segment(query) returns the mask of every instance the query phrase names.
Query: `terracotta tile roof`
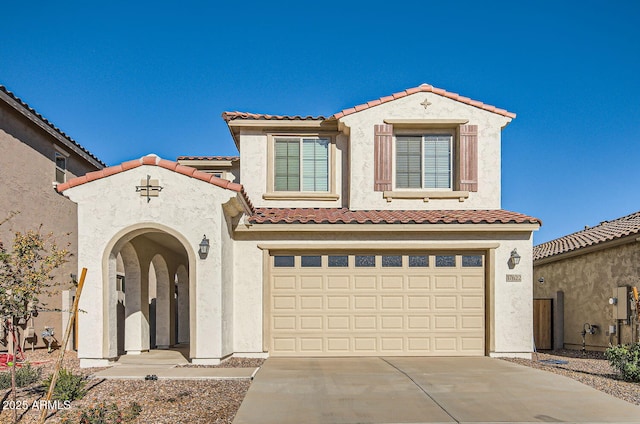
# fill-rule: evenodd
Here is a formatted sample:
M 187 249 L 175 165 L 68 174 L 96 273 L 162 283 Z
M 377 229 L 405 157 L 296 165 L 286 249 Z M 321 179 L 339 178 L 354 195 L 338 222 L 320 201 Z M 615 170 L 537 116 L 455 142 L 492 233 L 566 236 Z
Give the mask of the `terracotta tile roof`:
M 256 113 L 242 112 L 235 111 L 233 112 L 223 112 L 222 117 L 226 122 L 238 119 L 251 119 L 274 120 L 297 120 L 301 121 L 308 120 L 319 120 L 321 121 L 327 118 L 323 116 L 303 116 L 297 115 L 293 116 L 287 115 L 280 115 L 260 114 Z
M 225 112 L 221 115 L 226 122 L 238 119 L 288 120 L 314 120 L 339 119 L 345 116 L 401 98 L 420 92 L 430 92 L 436 94 L 491 112 L 511 118 L 515 118 L 516 114 L 500 108 L 477 101 L 443 89 L 434 87 L 428 84 L 423 84 L 419 86 L 407 89 L 397 93 L 361 104 L 341 111 L 327 118 L 323 116 L 309 116 L 303 117 L 298 115 L 294 116 L 280 115 L 272 115 L 242 112 Z
M 0 85 L 0 92 L 5 94 L 17 104 L 12 106 L 15 108 L 17 106 L 22 109 L 23 115 L 26 112 L 34 117 L 48 127 L 54 131 L 61 137 L 79 149 L 96 162 L 96 164 L 102 167 L 107 165 L 85 148 L 61 130 L 54 125 L 40 114 L 6 88 L 4 85 Z
M 611 221 L 605 221 L 596 226 L 588 228 L 541 244 L 534 247 L 533 252 L 534 261 L 553 256 L 573 251 L 631 235 L 640 233 L 640 211 Z
M 240 159 L 239 156 L 180 156 L 176 159 L 177 161 L 184 160 L 203 160 L 216 161 L 214 160 L 221 161 L 236 161 Z
M 364 210 L 351 210 L 344 208 L 257 208 L 254 213 L 249 219 L 250 223 L 261 224 L 289 224 L 293 223 L 306 224 L 425 224 L 542 224 L 539 219 L 519 213 L 502 210 Z
M 200 171 L 192 167 L 184 166 L 172 161 L 166 160 L 154 155 L 148 155 L 141 158 L 125 162 L 119 165 L 105 168 L 99 171 L 91 172 L 83 176 L 73 178 L 64 183 L 57 185 L 56 190 L 61 193 L 67 189 L 100 179 L 132 169 L 145 165 L 158 166 L 217 186 L 226 189 L 236 192 L 241 193 L 251 210 L 254 210 L 253 206 L 244 189 L 241 184 L 231 182 L 208 173 Z

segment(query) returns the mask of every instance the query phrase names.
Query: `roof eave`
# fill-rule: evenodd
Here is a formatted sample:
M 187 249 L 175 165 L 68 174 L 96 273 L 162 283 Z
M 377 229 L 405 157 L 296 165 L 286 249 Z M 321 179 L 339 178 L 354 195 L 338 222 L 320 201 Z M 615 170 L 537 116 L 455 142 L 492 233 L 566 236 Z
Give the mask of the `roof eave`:
M 498 223 L 488 224 L 484 223 L 478 224 L 448 223 L 450 224 L 406 223 L 294 223 L 261 223 L 247 222 L 244 226 L 240 225 L 236 228 L 236 232 L 318 232 L 336 231 L 355 232 L 436 232 L 475 232 L 479 233 L 494 232 L 524 232 L 529 233 L 540 228 L 540 224 L 524 223 Z
M 44 120 L 35 114 L 20 100 L 16 97 L 0 89 L 0 99 L 10 106 L 19 113 L 24 116 L 59 142 L 65 147 L 69 149 L 98 169 L 102 169 L 107 165 L 96 157 L 89 153 L 88 151 L 72 141 L 60 132 L 53 128 L 52 124 Z
M 626 236 L 605 241 L 563 252 L 548 256 L 538 259 L 534 259 L 533 265 L 543 265 L 549 263 L 563 260 L 591 253 L 602 250 L 611 248 L 630 243 L 640 242 L 640 236 L 636 233 L 634 233 Z

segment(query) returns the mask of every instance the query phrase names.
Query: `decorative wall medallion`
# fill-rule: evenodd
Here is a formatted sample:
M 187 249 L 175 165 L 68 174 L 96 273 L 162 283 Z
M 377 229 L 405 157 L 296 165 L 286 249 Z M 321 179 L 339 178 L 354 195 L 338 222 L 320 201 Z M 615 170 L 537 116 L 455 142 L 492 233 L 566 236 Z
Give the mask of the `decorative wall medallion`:
M 162 191 L 163 187 L 159 186 L 159 181 L 156 179 L 151 179 L 150 175 L 147 175 L 147 178 L 142 180 L 139 186 L 136 186 L 136 192 L 139 192 L 141 196 L 147 198 L 147 203 L 150 202 L 150 198 L 159 196 L 160 191 Z
M 428 98 L 424 98 L 426 99 L 421 103 L 420 103 L 426 110 L 431 104 L 432 106 L 432 103 L 428 101 Z

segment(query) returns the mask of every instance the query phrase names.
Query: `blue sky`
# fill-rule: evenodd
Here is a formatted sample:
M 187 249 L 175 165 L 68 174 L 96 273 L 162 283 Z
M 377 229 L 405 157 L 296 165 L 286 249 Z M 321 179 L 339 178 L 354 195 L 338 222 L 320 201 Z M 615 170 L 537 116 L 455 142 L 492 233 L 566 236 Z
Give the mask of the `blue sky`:
M 108 164 L 115 164 L 153 152 L 169 160 L 181 155 L 238 154 L 220 113 L 235 110 L 275 114 L 330 115 L 340 110 L 426 82 L 519 114 L 503 132 L 503 208 L 540 217 L 545 224 L 535 236 L 536 244 L 639 210 L 638 185 L 640 178 L 640 34 L 639 1 L 417 1 L 271 2 L 259 1 L 228 2 L 186 1 L 116 2 L 13 2 L 3 5 L 3 28 L 0 33 L 0 83 Z

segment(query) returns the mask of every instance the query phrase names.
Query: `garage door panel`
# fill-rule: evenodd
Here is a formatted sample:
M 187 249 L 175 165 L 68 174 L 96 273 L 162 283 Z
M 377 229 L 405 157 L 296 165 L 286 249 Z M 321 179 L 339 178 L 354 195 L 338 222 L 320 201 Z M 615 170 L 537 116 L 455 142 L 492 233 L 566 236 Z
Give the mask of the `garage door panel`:
M 328 291 L 339 290 L 350 290 L 350 282 L 351 278 L 347 275 L 327 275 L 327 287 Z
M 313 330 L 323 330 L 323 316 L 300 316 L 300 330 L 304 331 Z
M 381 291 L 392 290 L 397 290 L 403 288 L 404 279 L 404 275 L 394 275 L 390 276 L 384 275 L 380 277 L 381 279 Z
M 327 316 L 327 330 L 331 331 L 334 330 L 352 330 L 351 321 L 351 316 Z
M 405 328 L 404 320 L 404 316 L 382 316 L 381 319 L 380 328 L 383 330 L 401 330 Z
M 280 310 L 294 310 L 296 307 L 296 296 L 273 296 L 273 309 L 277 311 Z
M 300 276 L 300 286 L 301 290 L 323 290 L 323 275 L 314 275 L 312 276 Z
M 407 277 L 408 283 L 407 287 L 408 291 L 417 290 L 429 290 L 431 283 L 431 278 L 426 275 L 410 275 Z
M 345 295 L 346 296 L 327 296 L 327 308 L 331 310 L 339 310 L 341 309 L 346 310 L 350 310 L 350 297 Z
M 377 317 L 373 315 L 368 316 L 354 316 L 354 330 L 375 330 L 377 327 Z
M 272 267 L 269 281 L 270 289 L 268 313 L 269 327 L 269 352 L 275 356 L 365 356 L 380 355 L 473 356 L 484 355 L 485 312 L 484 307 L 484 275 L 483 258 L 465 263 L 475 265 L 465 267 L 460 255 L 442 255 L 439 266 L 434 254 L 403 255 L 363 255 L 367 264 L 376 266 L 358 267 L 354 255 L 346 255 L 348 260 L 341 259 L 340 266 L 327 266 L 333 262 L 323 256 L 320 267 L 301 267 L 301 257 L 288 267 Z

